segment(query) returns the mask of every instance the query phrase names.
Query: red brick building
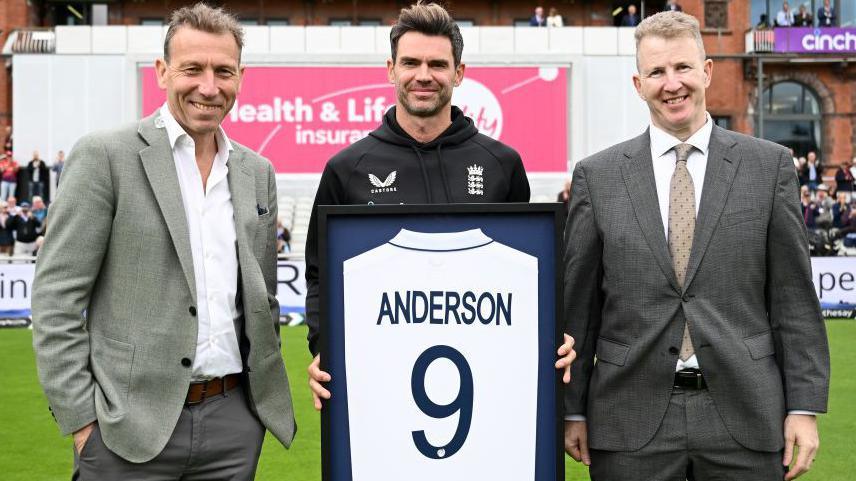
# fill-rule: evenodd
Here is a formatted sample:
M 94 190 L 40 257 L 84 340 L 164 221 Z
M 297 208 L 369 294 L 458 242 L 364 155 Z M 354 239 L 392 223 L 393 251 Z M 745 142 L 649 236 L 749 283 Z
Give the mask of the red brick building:
M 679 0 L 685 11 L 699 18 L 708 55 L 715 61 L 713 83 L 708 93 L 709 110 L 719 123 L 734 130 L 771 139 L 793 147 L 799 156 L 810 150 L 817 150 L 828 168 L 856 156 L 856 48 L 832 54 L 775 52 L 758 44 L 752 34 L 759 12 L 769 19 L 775 19 L 776 0 L 756 0 Z M 49 28 L 58 24 L 136 25 L 161 23 L 172 9 L 191 2 L 172 0 L 117 0 L 101 3 L 42 0 L 5 0 L 0 3 L 0 44 L 11 31 L 29 27 Z M 239 0 L 227 2 L 208 2 L 225 6 L 247 24 L 270 25 L 381 25 L 393 22 L 397 12 L 410 1 L 373 0 Z M 462 24 L 482 26 L 526 24 L 532 13 L 534 2 L 485 0 L 448 2 L 454 15 Z M 556 7 L 570 26 L 607 26 L 617 24 L 630 1 L 596 0 L 558 0 L 541 4 L 546 8 Z M 0 127 L 11 122 L 10 61 L 0 71 Z M 833 3 L 840 12 L 834 25 L 853 25 L 856 21 L 856 1 L 838 0 Z M 660 9 L 662 2 L 640 1 L 645 15 Z M 796 0 L 793 4 L 805 3 L 809 11 L 815 12 L 819 0 Z M 763 70 L 762 87 L 764 106 L 759 103 L 758 71 Z

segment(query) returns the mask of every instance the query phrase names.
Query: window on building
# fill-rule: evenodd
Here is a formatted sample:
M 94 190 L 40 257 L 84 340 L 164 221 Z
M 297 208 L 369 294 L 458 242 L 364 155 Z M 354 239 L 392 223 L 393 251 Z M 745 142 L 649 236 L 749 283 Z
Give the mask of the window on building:
M 160 18 L 141 18 L 140 21 L 140 25 L 145 26 L 162 26 L 165 24 L 164 19 Z
M 361 26 L 381 26 L 382 23 L 380 19 L 358 19 L 358 25 Z
M 49 17 L 53 17 L 53 25 L 91 25 L 91 4 L 83 2 L 57 2 L 55 3 L 49 3 L 47 8 Z
M 259 20 L 255 18 L 239 18 L 239 23 L 244 26 L 258 26 L 259 24 Z
M 715 125 L 728 130 L 731 130 L 731 116 L 722 116 L 712 115 L 712 119 Z
M 518 18 L 513 21 L 513 26 L 519 27 L 528 26 L 530 25 L 530 19 L 526 18 Z
M 332 26 L 351 26 L 352 24 L 352 20 L 350 19 L 330 19 L 329 21 L 329 25 Z
M 820 152 L 821 140 L 821 108 L 817 95 L 808 87 L 800 83 L 789 81 L 774 84 L 765 90 L 762 99 L 762 107 L 764 112 L 763 127 L 763 138 L 767 139 L 794 149 L 796 156 L 804 156 L 810 151 Z M 756 124 L 759 119 L 756 115 Z
M 471 27 L 475 26 L 475 21 L 472 19 L 457 19 L 455 20 L 459 27 Z
M 750 23 L 749 27 L 754 28 L 766 28 L 772 25 L 767 10 L 767 6 L 768 0 L 751 0 L 750 15 Z
M 856 27 L 856 2 L 850 1 L 839 1 L 838 4 L 839 4 L 838 9 L 841 13 L 840 14 L 840 27 Z
M 704 27 L 711 29 L 719 29 L 724 30 L 729 28 L 728 21 L 728 1 L 724 0 L 705 0 L 704 5 Z

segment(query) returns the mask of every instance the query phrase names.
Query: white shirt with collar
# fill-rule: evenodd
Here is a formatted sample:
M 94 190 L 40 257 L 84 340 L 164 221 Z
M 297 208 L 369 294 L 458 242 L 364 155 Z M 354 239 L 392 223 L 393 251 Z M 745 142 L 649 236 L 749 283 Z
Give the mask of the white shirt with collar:
M 192 368 L 192 380 L 200 381 L 242 372 L 243 368 L 234 322 L 242 313 L 236 301 L 238 290 L 238 264 L 234 212 L 228 181 L 228 157 L 233 148 L 222 128 L 215 134 L 218 148 L 205 188 L 196 161 L 194 141 L 175 120 L 165 103 L 159 112 L 168 136 L 175 164 L 188 227 L 196 286 L 198 330 L 196 352 Z
M 674 147 L 683 142 L 651 123 L 649 128 L 651 152 L 657 194 L 664 233 L 668 241 L 670 183 L 676 167 L 676 157 Z M 709 114 L 705 113 L 706 117 L 705 124 L 684 142 L 695 147 L 691 151 L 687 160 L 687 168 L 692 179 L 695 195 L 695 204 L 696 216 L 698 216 L 709 151 L 709 146 L 713 123 Z M 699 368 L 697 357 L 694 355 L 685 361 L 677 360 L 676 371 L 688 368 Z
M 782 10 L 778 12 L 776 21 L 778 26 L 782 27 L 791 26 L 794 24 L 793 12 L 790 10 L 786 11 Z
M 378 398 L 392 405 L 413 406 L 412 386 L 416 357 L 437 345 L 458 346 L 465 354 L 475 380 L 472 410 L 479 413 L 474 419 L 465 444 L 454 459 L 471 462 L 474 450 L 467 451 L 466 446 L 477 446 L 480 452 L 498 453 L 503 461 L 480 467 L 478 479 L 534 479 L 537 402 L 533 394 L 537 389 L 538 349 L 538 324 L 530 315 L 538 310 L 538 260 L 533 256 L 497 242 L 478 229 L 459 232 L 426 233 L 403 230 L 387 242 L 343 262 L 344 355 L 347 368 L 346 388 L 349 406 L 362 410 L 358 416 L 352 410 L 349 428 L 353 479 L 384 480 L 401 479 L 388 473 L 407 472 L 409 481 L 428 481 L 462 476 L 449 476 L 451 465 L 443 465 L 414 449 L 411 433 L 400 428 L 418 423 L 424 416 L 416 409 L 376 410 Z M 475 320 L 475 314 L 467 321 L 467 294 L 481 300 L 473 304 L 481 317 L 487 314 L 487 307 L 507 298 L 508 314 L 494 321 Z M 384 448 L 385 464 L 377 464 L 378 449 L 374 439 L 389 439 Z M 427 296 L 425 316 L 419 320 L 418 295 Z M 384 298 L 393 299 L 389 315 L 378 313 Z M 492 420 L 502 419 L 502 432 L 514 434 L 500 437 Z M 460 375 L 452 374 L 449 386 L 453 389 Z M 410 307 L 399 309 L 402 297 Z M 514 416 L 508 416 L 508 406 L 514 406 Z M 496 301 L 481 302 L 494 294 Z

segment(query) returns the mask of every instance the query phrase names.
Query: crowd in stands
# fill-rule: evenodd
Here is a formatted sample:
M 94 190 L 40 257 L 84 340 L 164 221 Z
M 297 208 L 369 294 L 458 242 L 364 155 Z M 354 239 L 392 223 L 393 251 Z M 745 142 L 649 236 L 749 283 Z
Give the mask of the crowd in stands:
M 810 152 L 804 157 L 793 157 L 800 184 L 800 193 L 801 211 L 807 227 L 812 255 L 817 256 L 856 255 L 856 198 L 853 194 L 856 175 L 855 157 L 852 162 L 844 161 L 835 172 L 834 184 L 830 185 L 824 182 L 822 177 L 823 167 L 815 152 Z
M 544 17 L 544 8 L 541 6 L 537 6 L 529 20 L 529 25 L 536 27 L 563 27 L 565 23 L 563 18 L 555 7 L 550 7 L 548 16 Z M 619 25 L 623 27 L 636 27 L 642 19 L 636 4 L 629 4 L 620 18 L 616 16 L 616 20 L 620 20 Z M 667 0 L 660 11 L 682 11 L 682 7 L 678 4 L 677 0 Z M 658 10 L 649 11 L 645 15 L 655 14 Z M 620 8 L 616 11 L 615 15 L 619 14 L 624 10 Z
M 813 16 L 808 2 L 800 3 L 795 12 L 787 1 L 784 1 L 781 8 L 773 19 L 772 25 L 769 21 L 766 14 L 762 14 L 759 22 L 755 28 L 762 29 L 772 27 L 835 27 L 836 13 L 829 0 L 824 0 L 822 6 L 818 8 L 815 16 Z
M 49 167 L 41 157 L 38 151 L 34 151 L 30 160 L 23 166 L 13 158 L 13 140 L 11 127 L 6 127 L 3 152 L 0 152 L 0 256 L 35 256 L 42 243 L 47 224 L 47 215 L 51 189 L 50 172 L 54 172 L 58 183 L 64 165 L 64 151 L 59 151 L 53 165 Z

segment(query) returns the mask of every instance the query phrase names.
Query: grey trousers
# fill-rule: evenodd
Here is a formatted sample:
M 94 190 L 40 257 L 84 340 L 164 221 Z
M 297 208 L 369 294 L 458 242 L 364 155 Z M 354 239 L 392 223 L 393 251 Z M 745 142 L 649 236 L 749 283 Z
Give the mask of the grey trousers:
M 782 481 L 786 472 L 782 464 L 783 452 L 762 452 L 749 450 L 738 443 L 730 436 L 707 390 L 677 390 L 673 393 L 663 422 L 652 440 L 640 450 L 629 452 L 591 450 L 590 476 L 593 481 L 624 481 L 628 480 L 649 481 L 749 481 Z
M 184 407 L 171 438 L 161 453 L 150 461 L 143 463 L 132 463 L 111 452 L 104 444 L 97 424 L 79 454 L 75 451 L 72 481 L 243 481 L 254 478 L 265 432 L 265 428 L 250 409 L 242 386 L 222 394 L 212 397 L 197 405 Z

